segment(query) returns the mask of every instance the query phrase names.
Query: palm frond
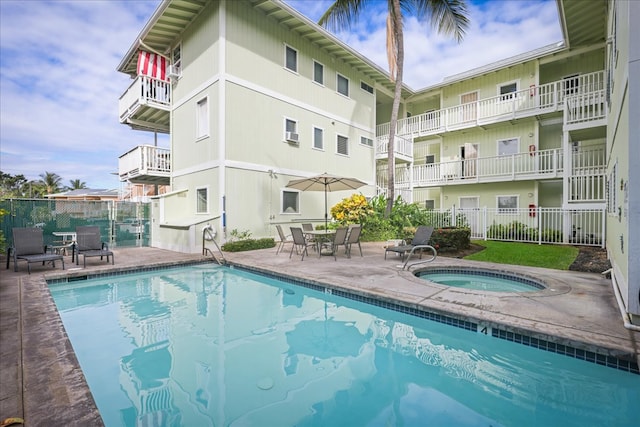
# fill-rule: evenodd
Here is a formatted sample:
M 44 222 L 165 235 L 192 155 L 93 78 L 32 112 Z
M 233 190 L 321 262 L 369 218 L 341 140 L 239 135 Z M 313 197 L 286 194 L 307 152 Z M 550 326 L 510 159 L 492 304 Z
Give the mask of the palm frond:
M 351 25 L 356 23 L 361 12 L 365 7 L 367 0 L 336 0 L 319 19 L 318 24 L 331 30 L 336 31 L 344 29 L 349 29 Z

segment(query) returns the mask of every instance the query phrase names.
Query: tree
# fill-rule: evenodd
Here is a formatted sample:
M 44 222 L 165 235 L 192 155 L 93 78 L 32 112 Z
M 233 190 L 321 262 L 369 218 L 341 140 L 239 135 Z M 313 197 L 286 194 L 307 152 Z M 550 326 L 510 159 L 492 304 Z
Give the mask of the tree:
M 25 197 L 25 188 L 29 186 L 27 186 L 28 181 L 24 175 L 20 174 L 15 176 L 4 172 L 0 171 L 0 199 L 18 198 Z
M 429 21 L 432 27 L 442 34 L 454 36 L 459 43 L 462 39 L 469 23 L 467 16 L 466 0 L 387 0 L 388 5 L 387 28 L 387 54 L 391 81 L 395 81 L 395 86 L 390 123 L 390 128 L 388 146 L 388 180 L 387 203 L 385 214 L 390 215 L 393 206 L 395 195 L 395 167 L 394 144 L 398 114 L 401 96 L 404 60 L 403 17 L 413 15 L 420 21 Z M 351 24 L 355 23 L 367 4 L 376 2 L 380 0 L 336 0 L 319 20 L 319 25 L 335 29 L 349 28 Z
M 79 179 L 75 179 L 73 180 L 69 180 L 70 186 L 68 187 L 70 190 L 85 189 L 87 188 L 86 183 L 82 181 Z
M 44 188 L 45 194 L 51 194 L 59 192 L 61 188 L 61 184 L 62 178 L 55 173 L 47 172 L 39 175 L 41 179 L 40 183 Z

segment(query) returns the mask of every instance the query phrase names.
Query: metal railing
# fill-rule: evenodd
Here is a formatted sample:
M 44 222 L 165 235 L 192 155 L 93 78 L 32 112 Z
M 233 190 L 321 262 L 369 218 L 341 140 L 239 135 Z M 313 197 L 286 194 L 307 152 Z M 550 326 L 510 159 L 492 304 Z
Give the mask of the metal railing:
M 525 89 L 443 109 L 429 112 L 398 120 L 396 129 L 397 135 L 410 138 L 434 135 L 449 131 L 463 129 L 501 121 L 533 116 L 565 109 L 565 121 L 568 125 L 606 118 L 604 70 L 572 78 L 530 87 Z M 376 126 L 376 136 L 379 148 L 385 143 L 390 131 L 390 123 L 384 123 Z
M 544 244 L 564 244 L 594 246 L 605 247 L 605 229 L 606 215 L 605 208 L 597 209 L 578 209 L 544 208 L 539 207 L 511 209 L 482 208 L 468 209 L 453 207 L 445 210 L 430 210 L 429 224 L 437 228 L 456 227 L 465 227 L 471 229 L 471 239 L 512 241 Z

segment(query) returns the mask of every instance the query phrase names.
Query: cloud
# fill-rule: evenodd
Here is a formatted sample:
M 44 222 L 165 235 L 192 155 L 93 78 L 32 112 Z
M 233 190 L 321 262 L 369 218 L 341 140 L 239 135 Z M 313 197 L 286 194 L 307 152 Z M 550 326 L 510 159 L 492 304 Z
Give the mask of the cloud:
M 417 21 L 414 17 L 408 17 L 404 24 L 405 54 L 404 82 L 414 89 L 420 89 L 442 82 L 443 78 L 542 47 L 562 40 L 555 0 L 527 0 L 513 1 L 495 0 L 469 3 L 468 14 L 470 26 L 462 42 L 458 44 L 452 38 L 439 35 L 426 23 Z M 388 70 L 386 54 L 386 29 L 385 25 L 387 12 L 385 2 L 371 2 L 375 7 L 348 32 L 342 31 L 336 33 L 337 37 L 384 69 Z M 314 21 L 331 5 L 332 1 L 286 0 L 289 4 Z
M 118 63 L 158 4 L 158 1 L 66 1 L 44 2 L 2 0 L 0 4 L 1 27 L 0 46 L 2 53 L 0 61 L 0 146 L 1 152 L 0 169 L 6 173 L 23 174 L 30 179 L 35 179 L 46 170 L 60 175 L 66 185 L 70 179 L 80 179 L 93 188 L 117 188 L 120 182 L 111 174 L 117 171 L 119 156 L 138 144 L 153 143 L 153 134 L 133 131 L 118 122 L 118 99 L 130 82 L 129 77 L 116 71 Z

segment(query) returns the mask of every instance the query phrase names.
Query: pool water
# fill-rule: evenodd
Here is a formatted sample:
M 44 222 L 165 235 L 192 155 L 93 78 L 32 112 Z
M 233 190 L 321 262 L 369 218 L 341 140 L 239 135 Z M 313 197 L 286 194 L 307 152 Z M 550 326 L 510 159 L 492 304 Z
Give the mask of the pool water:
M 451 326 L 234 269 L 207 265 L 194 266 L 50 285 L 51 292 L 99 410 L 107 426 L 346 426 L 628 426 L 637 425 L 637 404 L 640 400 L 640 376 Z
M 529 292 L 540 291 L 545 286 L 518 277 L 486 271 L 480 272 L 476 272 L 473 270 L 456 270 L 450 271 L 432 270 L 428 270 L 423 272 L 418 273 L 421 278 L 444 285 L 467 289 L 500 292 Z

